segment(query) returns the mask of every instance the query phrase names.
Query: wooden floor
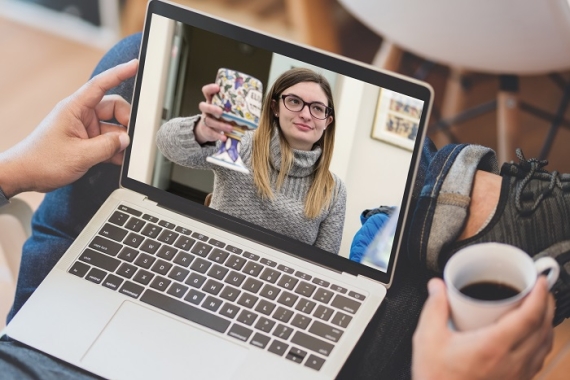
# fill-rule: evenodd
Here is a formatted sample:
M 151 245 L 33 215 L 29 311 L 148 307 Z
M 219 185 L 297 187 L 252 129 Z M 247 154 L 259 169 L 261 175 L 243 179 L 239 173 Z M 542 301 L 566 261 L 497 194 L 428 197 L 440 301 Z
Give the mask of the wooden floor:
M 104 53 L 101 49 L 58 37 L 0 17 L 0 50 L 2 54 L 0 67 L 0 151 L 7 149 L 25 137 L 60 100 L 71 93 L 86 81 L 95 65 Z M 219 16 L 275 34 L 294 39 L 296 35 L 290 28 L 290 23 L 280 14 L 259 18 L 241 10 L 231 8 L 232 1 L 225 0 L 226 6 L 216 8 L 215 1 L 182 1 L 189 3 Z M 341 36 L 341 45 L 346 56 L 370 62 L 381 40 L 346 15 L 341 15 L 339 25 L 345 29 Z M 535 379 L 567 379 L 570 371 L 570 322 L 568 321 L 556 328 L 555 347 L 542 374 Z M 466 139 L 490 145 L 494 143 L 494 116 L 490 114 L 477 121 L 458 128 L 458 133 Z M 541 102 L 545 107 L 553 108 L 560 94 L 556 90 L 551 91 L 549 81 L 539 77 L 532 77 L 523 82 L 525 97 L 541 88 Z M 564 130 L 556 143 L 556 165 L 559 170 L 570 171 L 568 152 L 565 145 L 569 137 Z M 497 87 L 491 78 L 478 86 L 478 91 L 472 90 L 468 102 L 474 103 L 494 96 Z M 532 141 L 541 140 L 535 135 L 545 133 L 541 129 L 548 128 L 544 122 L 537 127 L 529 127 L 537 120 L 526 120 L 525 131 L 529 131 L 528 148 L 534 154 L 538 149 Z M 11 296 L 0 280 L 0 315 L 4 315 Z M 443 82 L 440 77 L 446 73 L 444 69 L 436 67 L 430 77 L 435 82 L 436 92 L 439 98 Z M 35 208 L 43 198 L 41 194 L 29 193 L 21 196 Z M 403 65 L 405 70 L 412 71 L 415 60 L 411 57 L 409 66 Z M 0 272 L 3 260 L 0 256 Z M 0 329 L 3 321 L 0 316 Z

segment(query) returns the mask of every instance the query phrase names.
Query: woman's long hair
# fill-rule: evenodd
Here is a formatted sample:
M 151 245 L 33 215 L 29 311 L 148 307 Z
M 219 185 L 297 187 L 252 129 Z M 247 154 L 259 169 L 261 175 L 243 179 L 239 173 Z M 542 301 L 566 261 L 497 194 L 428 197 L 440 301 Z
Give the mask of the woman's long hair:
M 304 209 L 305 216 L 310 219 L 316 218 L 325 209 L 329 207 L 333 199 L 335 186 L 334 179 L 329 169 L 334 147 L 335 125 L 334 103 L 330 86 L 327 80 L 321 75 L 309 69 L 303 68 L 294 68 L 283 73 L 275 82 L 264 100 L 259 126 L 255 132 L 253 138 L 252 165 L 254 182 L 261 197 L 265 199 L 273 199 L 274 194 L 271 186 L 269 174 L 271 170 L 270 149 L 271 137 L 274 129 L 278 129 L 282 161 L 276 185 L 276 190 L 280 189 L 294 162 L 293 150 L 288 143 L 279 125 L 279 118 L 275 116 L 271 106 L 273 101 L 280 102 L 282 93 L 288 88 L 302 82 L 313 82 L 319 84 L 326 95 L 333 119 L 324 131 L 322 136 L 315 144 L 321 146 L 322 152 L 316 163 L 316 168 L 313 181 L 306 197 Z

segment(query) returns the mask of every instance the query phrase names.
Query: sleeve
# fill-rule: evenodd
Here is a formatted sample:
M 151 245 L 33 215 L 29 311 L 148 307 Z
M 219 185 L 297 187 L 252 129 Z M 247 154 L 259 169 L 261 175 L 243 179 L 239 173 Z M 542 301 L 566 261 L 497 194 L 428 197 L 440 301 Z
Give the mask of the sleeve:
M 324 250 L 335 254 L 339 253 L 344 225 L 346 206 L 346 196 L 347 198 L 346 188 L 344 184 L 339 178 L 335 177 L 335 181 L 338 185 L 335 200 L 327 217 L 321 222 L 317 238 L 314 245 Z
M 384 213 L 377 213 L 368 218 L 357 232 L 354 237 L 351 245 L 349 258 L 353 261 L 361 262 L 367 247 L 372 241 L 376 235 L 388 220 L 389 216 Z
M 172 119 L 161 126 L 157 134 L 156 141 L 158 148 L 166 158 L 175 163 L 183 166 L 201 169 L 211 169 L 211 164 L 207 163 L 206 158 L 215 153 L 218 149 L 218 144 L 208 144 L 200 145 L 195 139 L 194 132 L 194 128 L 200 119 L 200 115 L 189 117 Z

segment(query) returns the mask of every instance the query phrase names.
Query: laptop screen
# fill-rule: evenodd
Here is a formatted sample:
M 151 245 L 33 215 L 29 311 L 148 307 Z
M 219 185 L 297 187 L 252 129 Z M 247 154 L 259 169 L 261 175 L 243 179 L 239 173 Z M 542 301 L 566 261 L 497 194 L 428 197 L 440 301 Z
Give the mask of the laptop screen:
M 431 103 L 431 90 L 426 85 L 398 75 L 379 71 L 367 66 L 284 41 L 195 12 L 159 2 L 150 2 L 146 22 L 130 127 L 132 143 L 127 151 L 121 185 L 146 194 L 160 205 L 291 253 L 343 270 L 389 282 L 401 238 L 416 166 L 424 134 L 424 126 Z M 256 86 L 248 96 L 234 92 L 232 96 L 244 96 L 248 115 L 241 114 L 242 119 L 263 116 L 262 103 L 273 86 L 286 73 L 300 68 L 322 75 L 332 97 L 332 104 L 317 104 L 301 97 L 284 99 L 282 92 L 273 104 L 293 108 L 291 114 L 303 112 L 326 126 L 334 118 L 334 144 L 316 155 L 318 163 L 330 154 L 329 172 L 333 173 L 334 183 L 330 202 L 320 206 L 322 211 L 311 217 L 303 209 L 309 192 L 304 190 L 301 197 L 288 194 L 285 184 L 279 189 L 275 149 L 280 149 L 278 128 L 284 129 L 282 117 L 274 120 L 271 138 L 263 140 L 254 134 L 261 133 L 259 118 L 249 125 L 239 124 L 241 137 L 222 143 L 190 144 L 189 157 L 201 149 L 209 149 L 206 162 L 178 157 L 169 159 L 157 145 L 158 131 L 166 125 L 195 122 L 202 113 L 198 106 L 205 101 L 203 86 L 230 78 L 229 87 Z M 263 198 L 252 173 L 260 170 L 251 165 L 251 153 L 260 141 L 269 144 L 266 160 L 274 196 Z M 317 177 L 315 164 L 307 176 L 309 185 Z M 245 167 L 245 174 L 230 167 L 237 162 Z M 216 163 L 221 157 L 230 163 Z M 228 104 L 227 111 L 232 114 L 232 104 Z M 325 190 L 316 192 L 318 200 Z M 309 151 L 320 144 L 320 138 Z M 293 170 L 298 158 L 295 152 Z

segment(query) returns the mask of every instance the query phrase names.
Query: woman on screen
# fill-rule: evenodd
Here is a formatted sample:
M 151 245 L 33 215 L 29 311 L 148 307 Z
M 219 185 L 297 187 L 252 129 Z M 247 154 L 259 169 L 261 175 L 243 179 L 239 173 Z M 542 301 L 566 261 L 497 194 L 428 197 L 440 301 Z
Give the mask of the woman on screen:
M 255 131 L 248 131 L 242 139 L 240 154 L 250 173 L 246 174 L 209 163 L 205 160 L 226 140 L 225 132 L 231 131 L 232 126 L 220 120 L 222 108 L 211 104 L 212 97 L 220 90 L 216 84 L 204 85 L 203 90 L 206 101 L 199 104 L 202 115 L 170 120 L 161 127 L 157 136 L 158 147 L 169 160 L 184 166 L 215 171 L 214 187 L 210 207 L 335 254 L 339 252 L 344 222 L 346 202 L 346 188 L 340 179 L 329 170 L 333 151 L 335 131 L 334 104 L 329 83 L 323 76 L 308 69 L 297 68 L 286 71 L 278 78 L 264 99 L 259 126 Z

